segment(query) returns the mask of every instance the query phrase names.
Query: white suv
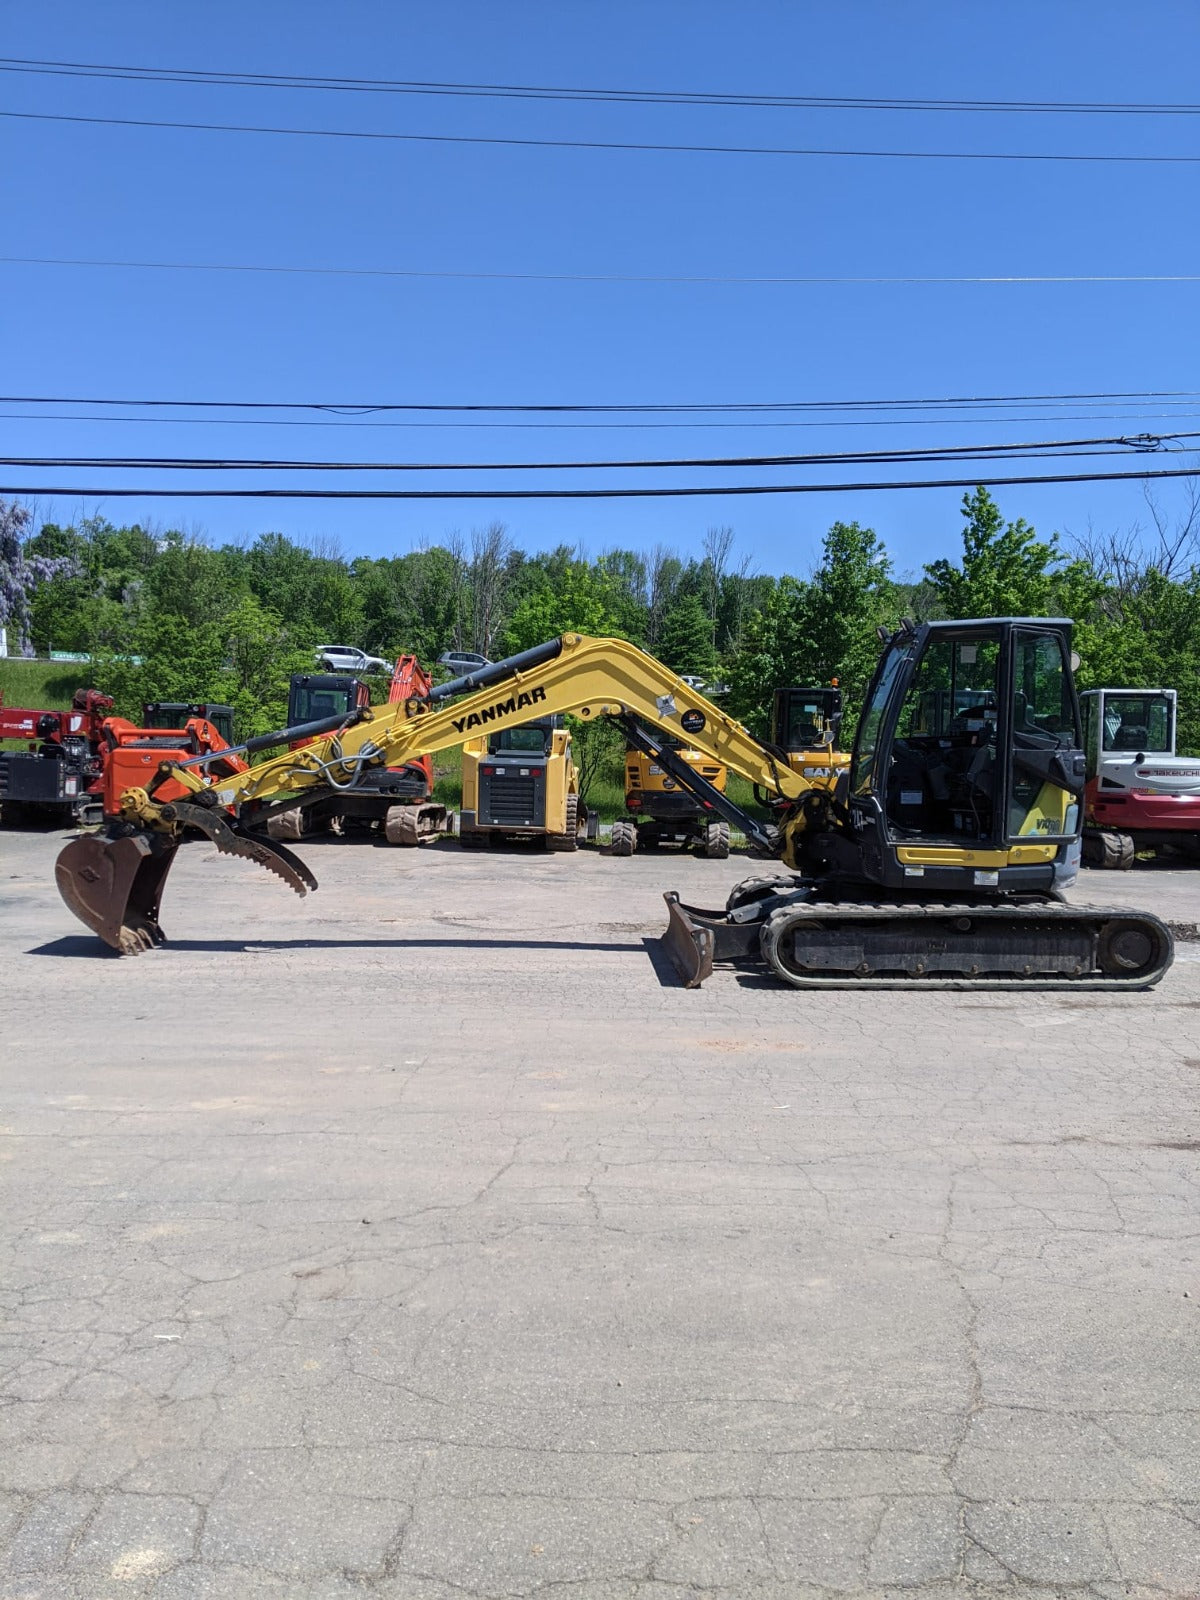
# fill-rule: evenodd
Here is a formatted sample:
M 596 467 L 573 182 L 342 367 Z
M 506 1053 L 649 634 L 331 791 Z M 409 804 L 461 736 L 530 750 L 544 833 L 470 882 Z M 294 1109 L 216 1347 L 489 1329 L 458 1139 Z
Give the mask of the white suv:
M 391 674 L 395 665 L 375 656 L 370 655 L 358 648 L 341 645 L 328 645 L 317 648 L 316 655 L 319 663 L 334 672 L 360 673 L 382 672 Z

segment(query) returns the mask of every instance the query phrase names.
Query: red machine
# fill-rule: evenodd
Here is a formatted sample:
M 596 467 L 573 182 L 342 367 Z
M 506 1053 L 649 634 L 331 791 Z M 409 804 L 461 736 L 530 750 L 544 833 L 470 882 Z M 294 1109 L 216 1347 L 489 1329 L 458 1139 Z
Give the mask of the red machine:
M 103 725 L 113 699 L 93 689 L 76 690 L 69 711 L 5 707 L 0 694 L 0 740 L 28 740 L 26 751 L 0 751 L 0 813 L 6 825 L 17 822 L 29 814 L 67 814 L 72 820 L 99 821 L 103 757 Z
M 1200 760 L 1176 754 L 1177 693 L 1173 689 L 1102 689 L 1085 691 L 1080 697 L 1084 718 L 1087 773 L 1085 824 L 1082 847 L 1084 865 L 1125 870 L 1132 866 L 1138 852 L 1148 850 L 1200 861 Z
M 396 768 L 368 767 L 355 782 L 305 808 L 296 807 L 271 817 L 267 828 L 272 839 L 293 840 L 316 831 L 344 832 L 347 827 L 363 826 L 382 833 L 389 844 L 413 845 L 447 830 L 447 808 L 432 801 L 433 773 L 431 758 L 421 755 Z M 341 714 L 347 716 L 371 703 L 367 684 L 350 675 L 327 674 L 294 674 L 289 689 L 288 725 L 294 727 Z M 426 695 L 432 687 L 431 679 L 414 656 L 404 655 L 397 660 L 389 687 L 388 702 L 394 703 Z M 301 748 L 313 740 L 300 740 L 291 748 Z
M 103 749 L 102 801 L 104 816 L 108 818 L 118 816 L 121 793 L 131 788 L 145 787 L 164 761 L 184 762 L 194 757 L 228 749 L 227 744 L 213 724 L 202 718 L 190 718 L 182 729 L 141 728 L 120 717 L 105 718 L 102 727 Z M 246 762 L 232 754 L 224 761 L 212 764 L 207 770 L 214 778 L 246 770 Z M 155 791 L 170 800 L 191 799 L 190 791 L 169 780 Z

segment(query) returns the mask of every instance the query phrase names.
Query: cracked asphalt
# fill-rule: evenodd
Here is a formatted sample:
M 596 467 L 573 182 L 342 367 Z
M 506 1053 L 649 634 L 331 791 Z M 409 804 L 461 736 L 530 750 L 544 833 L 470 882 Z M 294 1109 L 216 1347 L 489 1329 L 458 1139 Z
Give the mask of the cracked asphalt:
M 462 855 L 453 845 L 409 852 L 336 842 L 305 848 L 323 889 L 302 903 L 256 869 L 196 844 L 181 854 L 163 906 L 171 947 L 135 960 L 110 959 L 71 919 L 52 888 L 56 834 L 0 834 L 0 926 L 6 1017 L 0 1124 L 0 1594 L 7 1600 L 437 1600 L 528 1595 L 544 1600 L 816 1600 L 820 1597 L 1185 1597 L 1200 1593 L 1200 1401 L 1197 1392 L 1200 945 L 1187 945 L 1159 990 L 1139 996 L 795 993 L 721 973 L 696 994 L 673 987 L 656 948 L 666 887 L 715 905 L 753 863 L 655 856 Z M 1089 876 L 1083 895 L 1142 903 L 1185 923 L 1200 911 L 1200 872 Z

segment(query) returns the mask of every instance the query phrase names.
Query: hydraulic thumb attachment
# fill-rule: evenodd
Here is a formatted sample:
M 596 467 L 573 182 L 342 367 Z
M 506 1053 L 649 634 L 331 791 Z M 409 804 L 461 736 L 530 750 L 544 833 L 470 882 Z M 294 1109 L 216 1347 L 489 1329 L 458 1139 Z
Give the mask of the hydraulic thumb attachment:
M 357 711 L 258 736 L 232 749 L 224 747 L 181 762 L 165 762 L 149 792 L 135 789 L 121 796 L 121 816 L 109 819 L 102 833 L 84 835 L 68 843 L 56 859 L 55 874 L 60 896 L 75 916 L 119 954 L 137 954 L 167 942 L 158 919 L 162 893 L 179 846 L 189 836 L 205 837 L 222 853 L 248 859 L 274 873 L 301 896 L 318 886 L 315 877 L 296 855 L 266 835 L 245 833 L 233 816 L 217 807 L 214 790 L 205 787 L 187 801 L 156 802 L 150 796 L 167 789 L 180 790 L 171 773 L 193 769 L 207 777 L 216 764 L 224 761 L 226 773 L 233 758 L 257 753 L 294 740 L 338 733 L 359 719 Z
M 175 802 L 162 805 L 158 811 L 166 827 L 156 832 L 121 823 L 106 834 L 80 837 L 67 845 L 56 860 L 56 879 L 61 897 L 77 918 L 120 954 L 136 954 L 167 942 L 158 919 L 162 891 L 186 829 L 207 838 L 221 853 L 239 856 L 272 871 L 301 896 L 318 886 L 316 878 L 299 858 L 275 840 L 243 833 L 217 810 L 207 806 Z

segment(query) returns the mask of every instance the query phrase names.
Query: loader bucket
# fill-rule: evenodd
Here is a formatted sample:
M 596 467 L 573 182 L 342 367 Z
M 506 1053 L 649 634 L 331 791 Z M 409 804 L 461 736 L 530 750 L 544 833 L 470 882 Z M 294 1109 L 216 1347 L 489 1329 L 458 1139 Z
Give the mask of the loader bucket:
M 57 858 L 55 872 L 60 895 L 73 914 L 112 948 L 123 954 L 135 954 L 166 942 L 158 921 L 159 900 L 178 846 L 169 836 L 157 837 L 136 833 L 115 838 L 83 835 L 67 844 Z

